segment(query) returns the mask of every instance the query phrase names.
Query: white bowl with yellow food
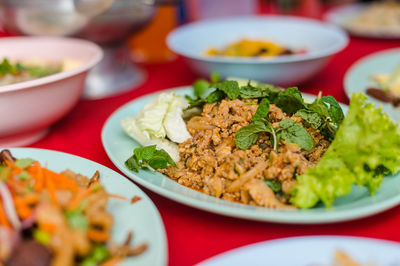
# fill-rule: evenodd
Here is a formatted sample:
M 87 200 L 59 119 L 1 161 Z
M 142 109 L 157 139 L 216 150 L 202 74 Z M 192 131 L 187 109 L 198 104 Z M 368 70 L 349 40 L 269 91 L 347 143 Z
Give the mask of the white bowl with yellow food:
M 9 146 L 21 146 L 30 144 L 44 136 L 48 130 L 48 127 L 60 119 L 72 109 L 81 97 L 88 71 L 100 61 L 103 54 L 101 48 L 95 44 L 88 41 L 69 38 L 41 37 L 11 37 L 2 39 L 0 43 L 0 112 L 3 116 L 0 125 L 0 147 Z
M 178 28 L 169 34 L 167 41 L 169 48 L 186 59 L 189 65 L 194 71 L 203 76 L 209 76 L 213 71 L 217 71 L 222 77 L 241 77 L 284 86 L 296 85 L 312 77 L 327 63 L 331 56 L 342 50 L 348 44 L 348 38 L 345 32 L 336 26 L 310 19 L 285 16 L 246 16 L 242 17 L 233 17 L 218 19 L 212 19 L 188 24 Z

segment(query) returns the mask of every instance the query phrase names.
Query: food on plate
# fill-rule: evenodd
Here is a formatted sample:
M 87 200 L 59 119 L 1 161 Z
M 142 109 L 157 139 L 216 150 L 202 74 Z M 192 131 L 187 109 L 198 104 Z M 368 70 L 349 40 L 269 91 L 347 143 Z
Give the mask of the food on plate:
M 176 144 L 172 153 L 155 144 L 135 149 L 133 154 L 126 162 L 126 166 L 135 172 L 144 167 L 159 171 L 180 184 L 215 197 L 241 203 L 278 209 L 309 208 L 316 206 L 320 202 L 330 207 L 336 198 L 349 193 L 353 185 L 366 186 L 372 195 L 378 188 L 384 176 L 400 171 L 400 129 L 381 110 L 366 102 L 366 97 L 362 94 L 354 94 L 346 117 L 337 101 L 331 96 L 323 96 L 319 94 L 313 102 L 306 102 L 296 87 L 284 89 L 268 84 L 249 82 L 240 85 L 236 80 L 222 80 L 214 73 L 210 81 L 200 80 L 194 84 L 194 96 L 181 97 L 188 107 L 182 113 L 190 138 Z M 179 153 L 179 158 L 175 159 L 175 153 Z M 165 138 L 165 141 L 174 142 Z
M 285 55 L 290 55 L 294 54 L 299 53 L 299 51 L 295 51 L 272 41 L 263 40 L 243 39 L 239 40 L 239 41 L 232 43 L 221 49 L 213 48 L 208 49 L 205 53 L 209 56 L 219 56 L 242 57 L 271 57 Z
M 390 103 L 395 107 L 400 105 L 400 63 L 394 72 L 390 73 L 373 75 L 371 78 L 372 81 L 374 81 L 375 85 L 367 89 L 367 94 L 379 100 L 385 102 Z
M 0 152 L 0 265 L 50 265 L 59 266 L 80 265 L 84 266 L 95 265 L 115 265 L 122 261 L 125 257 L 138 255 L 145 251 L 147 247 L 145 243 L 134 246 L 130 245 L 132 233 L 128 235 L 126 241 L 122 244 L 114 243 L 111 236 L 114 221 L 112 214 L 107 211 L 106 206 L 110 197 L 115 197 L 124 200 L 121 196 L 109 194 L 100 183 L 99 172 L 95 173 L 91 179 L 68 170 L 58 173 L 52 171 L 43 166 L 37 161 L 28 158 L 20 159 L 15 159 L 7 149 Z
M 323 264 L 313 264 L 309 266 L 378 266 L 374 263 L 361 263 L 357 261 L 353 258 L 347 253 L 341 250 L 336 250 L 333 255 L 333 259 L 331 264 L 327 265 Z
M 74 60 L 68 59 L 64 60 L 61 62 L 46 62 L 42 60 L 36 59 L 25 60 L 13 62 L 9 61 L 6 57 L 0 64 L 0 86 L 12 84 L 35 79 L 47 76 L 72 69 L 77 67 L 80 63 Z
M 349 20 L 344 24 L 345 28 L 355 33 L 362 34 L 389 34 L 398 35 L 400 32 L 400 23 L 399 19 L 400 13 L 400 4 L 395 1 L 376 1 L 363 7 L 358 15 Z

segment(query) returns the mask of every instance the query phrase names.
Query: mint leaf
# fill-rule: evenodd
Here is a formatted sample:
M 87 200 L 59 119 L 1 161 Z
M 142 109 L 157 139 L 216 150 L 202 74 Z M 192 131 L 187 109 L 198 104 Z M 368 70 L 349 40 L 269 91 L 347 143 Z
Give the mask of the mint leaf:
M 297 115 L 302 118 L 304 124 L 308 127 L 310 127 L 314 129 L 319 129 L 320 127 L 324 122 L 324 121 L 318 113 L 312 111 L 308 111 L 304 109 L 297 111 L 296 114 Z
M 219 72 L 214 72 L 216 71 L 212 72 L 210 78 L 212 83 L 216 83 L 220 81 L 221 79 L 218 73 Z
M 253 85 L 248 84 L 248 85 L 240 87 L 240 97 L 245 98 L 262 98 L 266 97 L 270 99 L 270 100 L 274 98 L 280 91 L 280 90 L 272 85 L 268 84 L 258 84 L 257 87 L 251 86 Z
M 265 132 L 269 130 L 268 129 L 264 123 L 260 121 L 257 121 L 253 122 L 247 126 L 241 128 L 236 132 L 235 137 L 235 145 L 241 149 L 247 149 L 251 147 L 257 140 L 261 132 Z
M 200 80 L 195 81 L 194 85 L 193 83 L 194 95 L 198 98 L 205 98 L 206 94 L 210 87 L 210 83 L 207 81 L 203 79 L 198 79 Z
M 307 151 L 311 150 L 313 148 L 314 144 L 312 137 L 309 134 L 302 126 L 294 121 L 289 119 L 284 119 L 286 120 L 282 120 L 279 124 L 281 128 L 280 134 L 281 136 L 286 142 L 299 145 L 302 148 Z
M 225 93 L 222 91 L 217 90 L 211 93 L 205 98 L 205 102 L 210 103 L 218 102 L 219 101 L 223 99 L 224 97 L 225 99 Z
M 214 84 L 214 87 L 222 91 L 232 100 L 236 99 L 239 96 L 240 92 L 240 88 L 237 81 L 231 80 L 226 80 L 226 81 Z
M 163 169 L 167 167 L 168 163 L 168 162 L 164 157 L 160 156 L 154 156 L 148 161 L 148 165 L 149 165 L 154 169 Z
M 150 146 L 140 147 L 135 149 L 134 152 L 134 154 L 138 161 L 143 160 L 150 160 L 153 156 L 156 150 L 156 145 L 152 145 Z
M 263 119 L 266 119 L 268 115 L 269 111 L 269 101 L 267 98 L 263 98 L 260 103 L 257 109 L 255 114 L 252 119 L 253 123 L 255 121 L 259 121 Z
M 335 123 L 339 126 L 343 120 L 344 119 L 344 115 L 342 109 L 339 104 L 333 96 L 324 96 L 321 98 L 323 102 L 329 104 L 328 114 L 331 119 L 333 123 Z
M 162 150 L 156 150 L 154 155 L 156 156 L 160 156 L 164 158 L 164 160 L 165 160 L 170 164 L 175 167 L 177 167 L 177 166 L 173 160 L 170 156 L 165 150 L 161 149 Z
M 130 170 L 136 172 L 138 172 L 140 168 L 139 163 L 135 156 L 134 155 L 132 156 L 125 161 L 125 166 Z
M 282 191 L 281 183 L 279 181 L 273 180 L 266 180 L 264 181 L 271 189 L 271 190 L 275 192 L 276 193 Z
M 292 87 L 280 92 L 275 101 L 275 104 L 282 109 L 282 111 L 287 113 L 292 114 L 296 113 L 298 110 L 303 109 L 306 107 L 304 101 L 300 92 L 297 87 Z

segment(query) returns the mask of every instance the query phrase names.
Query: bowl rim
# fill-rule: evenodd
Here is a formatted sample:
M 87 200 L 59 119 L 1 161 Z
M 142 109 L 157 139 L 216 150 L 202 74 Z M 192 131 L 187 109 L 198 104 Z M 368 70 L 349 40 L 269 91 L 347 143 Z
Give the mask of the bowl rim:
M 66 37 L 46 36 L 18 36 L 14 37 L 7 37 L 1 38 L 0 46 L 6 42 L 19 42 L 23 41 L 27 42 L 27 46 L 31 41 L 56 42 L 74 43 L 81 46 L 85 46 L 95 52 L 94 53 L 94 56 L 77 67 L 70 70 L 64 71 L 47 76 L 30 80 L 7 85 L 0 86 L 0 94 L 2 93 L 26 89 L 43 85 L 65 79 L 79 74 L 83 72 L 87 71 L 97 64 L 103 57 L 103 51 L 100 46 L 90 41 L 77 38 Z
M 169 33 L 166 40 L 169 48 L 174 52 L 179 55 L 189 58 L 207 62 L 220 63 L 240 63 L 263 64 L 288 63 L 311 60 L 329 56 L 337 53 L 344 49 L 349 44 L 349 37 L 346 31 L 340 27 L 331 23 L 326 22 L 314 19 L 296 16 L 282 15 L 248 15 L 244 16 L 232 16 L 221 18 L 212 18 L 188 23 L 175 29 Z M 323 26 L 323 29 L 328 30 L 337 35 L 339 40 L 327 48 L 303 54 L 291 55 L 284 55 L 277 57 L 255 58 L 257 57 L 212 57 L 184 52 L 174 46 L 174 40 L 181 31 L 190 29 L 194 27 L 223 22 L 229 23 L 229 21 L 236 21 L 239 20 L 248 20 L 261 21 L 265 23 L 272 21 L 292 22 L 293 23 L 299 22 Z

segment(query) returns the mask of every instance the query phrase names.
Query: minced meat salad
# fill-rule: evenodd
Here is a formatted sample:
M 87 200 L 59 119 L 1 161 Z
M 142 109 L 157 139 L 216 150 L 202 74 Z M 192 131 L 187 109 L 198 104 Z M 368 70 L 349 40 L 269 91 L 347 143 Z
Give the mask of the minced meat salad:
M 133 156 L 126 161 L 126 167 L 137 172 L 141 166 L 159 171 L 180 184 L 215 197 L 235 202 L 271 208 L 285 209 L 298 207 L 309 208 L 322 201 L 328 206 L 339 196 L 349 193 L 353 183 L 367 186 L 372 194 L 379 185 L 381 178 L 391 172 L 397 172 L 399 168 L 398 155 L 394 153 L 391 162 L 371 165 L 369 160 L 360 155 L 370 148 L 373 152 L 381 147 L 372 147 L 373 143 L 361 149 L 357 138 L 366 139 L 361 134 L 380 136 L 374 127 L 365 123 L 381 120 L 393 129 L 393 149 L 400 149 L 397 127 L 385 116 L 371 105 L 365 103 L 364 95 L 356 95 L 352 109 L 359 108 L 357 117 L 353 117 L 349 111 L 351 121 L 347 122 L 354 132 L 352 141 L 334 141 L 336 134 L 345 135 L 341 125 L 344 121 L 344 115 L 340 106 L 332 96 L 319 96 L 311 103 L 307 103 L 296 87 L 281 89 L 268 84 L 250 83 L 239 85 L 239 81 L 231 80 L 222 81 L 214 75 L 211 82 L 200 80 L 194 84 L 194 97 L 185 96 L 190 104 L 187 110 L 191 113 L 198 108 L 198 113 L 186 119 L 186 125 L 191 137 L 178 145 L 180 160 L 174 162 L 167 154 L 161 155 L 154 145 L 136 149 Z M 358 180 L 358 169 L 364 169 L 366 179 Z M 336 154 L 344 149 L 348 154 L 342 157 Z M 347 155 L 352 158 L 352 164 L 348 163 Z

